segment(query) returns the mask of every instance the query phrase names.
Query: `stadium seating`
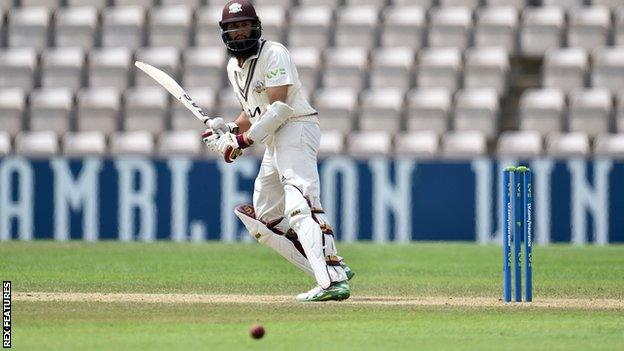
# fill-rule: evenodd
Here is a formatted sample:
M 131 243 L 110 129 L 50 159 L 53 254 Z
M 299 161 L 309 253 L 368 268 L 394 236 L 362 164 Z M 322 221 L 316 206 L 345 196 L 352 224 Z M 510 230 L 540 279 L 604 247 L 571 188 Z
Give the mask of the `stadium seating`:
M 434 0 L 392 0 L 392 3 L 397 5 L 406 6 L 418 6 L 424 9 L 428 9 L 433 6 Z
M 321 136 L 319 148 L 319 156 L 324 157 L 341 154 L 344 152 L 345 144 L 344 134 L 337 130 L 330 130 L 328 131 L 324 131 Z
M 85 57 L 84 51 L 80 48 L 76 47 L 68 47 L 66 48 L 49 48 L 41 55 L 41 86 L 46 87 L 64 87 L 76 92 L 83 84 L 82 79 L 82 75 L 84 67 Z
M 572 9 L 577 8 L 583 6 L 584 2 L 583 0 L 541 0 L 541 4 L 545 6 L 550 6 L 557 7 L 565 9 Z
M 624 89 L 617 94 L 616 101 L 615 115 L 616 123 L 615 121 L 616 131 L 619 133 L 624 133 Z
M 518 10 L 520 10 L 527 6 L 529 2 L 529 0 L 485 0 L 485 5 L 487 6 L 498 7 L 498 6 L 505 7 L 512 7 Z
M 67 3 L 69 8 L 74 7 L 83 7 L 92 6 L 96 8 L 96 9 L 100 11 L 105 7 L 108 5 L 108 0 L 66 0 Z
M 122 90 L 126 89 L 129 84 L 131 62 L 132 54 L 129 49 L 122 47 L 117 47 L 113 48 L 107 48 L 95 49 L 90 52 L 88 56 L 88 76 L 89 86 L 94 87 L 113 87 Z
M 542 77 L 542 85 L 547 88 L 555 88 L 567 92 L 581 88 L 585 86 L 586 76 L 589 69 L 589 61 L 587 53 L 583 48 L 553 48 L 545 53 Z
M 130 132 L 119 132 L 113 133 L 110 137 L 110 153 L 114 155 L 138 155 L 149 156 L 154 154 L 155 150 L 154 139 L 151 133 L 147 131 L 132 131 Z
M 161 156 L 193 155 L 197 156 L 201 155 L 203 148 L 203 144 L 201 140 L 198 136 L 199 133 L 194 130 L 180 130 L 176 131 L 170 131 L 162 133 L 158 138 L 157 147 L 157 154 Z
M 550 134 L 546 139 L 546 150 L 549 155 L 555 157 L 587 157 L 590 153 L 590 144 L 588 136 L 583 133 L 575 132 L 577 133 L 564 133 L 560 134 L 558 133 Z
M 12 7 L 14 2 L 13 0 L 0 0 L 0 10 L 4 12 Z
M 321 53 L 319 49 L 312 46 L 300 47 L 290 49 L 291 56 L 294 62 L 296 62 L 299 78 L 302 84 L 303 89 L 313 92 L 317 88 L 319 79 L 319 72 L 321 64 Z
M 385 47 L 408 47 L 415 50 L 420 49 L 423 45 L 423 39 L 426 25 L 424 7 L 416 6 L 393 6 L 383 10 L 383 27 L 381 31 L 381 45 Z
M 224 74 L 223 67 L 226 61 L 226 52 L 220 47 L 192 47 L 185 50 L 182 55 L 182 59 L 184 63 L 181 82 L 186 87 L 210 87 L 215 90 L 221 88 Z
M 67 88 L 60 87 L 58 88 L 44 88 L 35 90 L 31 93 L 29 115 L 30 113 L 30 129 L 34 131 L 52 131 L 59 135 L 64 133 L 70 131 L 70 115 L 73 105 L 73 94 L 71 90 Z
M 485 155 L 487 151 L 485 135 L 477 131 L 455 131 L 444 134 L 441 141 L 442 145 L 442 157 L 449 159 L 470 159 Z
M 10 154 L 12 150 L 11 145 L 11 141 L 10 136 L 7 132 L 3 131 L 0 131 L 0 156 L 5 156 Z
M 134 49 L 143 46 L 144 41 L 143 36 L 143 32 L 145 24 L 145 9 L 140 6 L 117 6 L 115 7 L 109 7 L 103 10 L 102 17 L 102 21 L 101 36 L 102 46 L 109 47 L 124 47 Z
M 376 43 L 376 37 L 375 33 L 379 22 L 377 10 L 375 6 L 365 5 L 360 6 L 349 6 L 338 9 L 337 16 L 337 21 L 335 31 L 335 44 L 338 46 L 353 46 L 364 47 L 368 49 L 372 48 Z
M 136 50 L 135 56 L 137 61 L 141 61 L 149 64 L 163 71 L 178 80 L 178 73 L 180 66 L 180 54 L 177 48 L 169 46 L 164 47 L 147 47 Z M 132 67 L 135 77 L 134 83 L 138 86 L 159 86 L 159 83 L 136 67 Z
M 196 136 L 200 134 L 201 128 L 205 126 L 183 105 L 179 103 L 176 103 L 171 106 L 172 109 L 171 114 L 172 118 L 171 125 L 172 129 L 177 131 L 192 130 L 197 130 Z M 203 111 L 207 116 L 213 116 L 213 112 L 216 104 L 216 98 L 215 91 L 209 87 L 191 87 L 187 89 L 187 93 L 191 96 L 193 100 Z
M 462 59 L 460 49 L 449 47 L 447 48 L 430 48 L 421 50 L 419 54 L 419 63 L 417 75 L 417 86 L 421 88 L 441 88 L 446 89 L 453 94 L 460 86 L 460 74 L 462 67 Z
M 54 45 L 57 47 L 79 47 L 85 50 L 91 50 L 95 45 L 95 36 L 98 23 L 98 11 L 96 7 L 92 6 L 77 6 L 58 9 L 55 18 Z
M 103 133 L 95 131 L 90 131 L 86 132 L 72 132 L 64 134 L 61 140 L 61 146 L 63 154 L 69 157 L 92 156 L 104 156 L 107 152 L 107 146 L 105 136 Z
M 332 23 L 332 8 L 328 6 L 304 6 L 293 8 L 290 14 L 291 24 L 288 34 L 287 42 L 290 47 L 294 47 L 309 46 L 312 42 L 316 48 L 324 49 L 329 45 L 330 27 Z
M 593 50 L 592 57 L 591 85 L 595 87 L 604 87 L 609 89 L 614 93 L 615 93 L 624 88 L 624 47 L 604 47 Z
M 325 67 L 322 80 L 323 86 L 328 88 L 349 87 L 359 90 L 364 86 L 364 75 L 368 62 L 367 51 L 361 47 L 334 47 L 336 48 L 327 49 L 324 54 Z
M 565 23 L 565 14 L 563 9 L 559 7 L 528 7 L 523 10 L 520 33 L 520 48 L 523 55 L 536 57 L 543 55 L 549 48 L 561 46 L 561 41 Z
M 35 85 L 35 73 L 37 69 L 37 54 L 34 48 L 16 48 L 12 49 L 6 48 L 0 50 L 0 88 L 19 88 L 29 92 Z
M 256 0 L 254 3 L 259 6 L 276 5 L 282 7 L 290 7 L 294 1 L 290 0 Z M 222 4 L 222 2 L 217 2 L 217 4 Z
M 0 125 L 2 125 L 2 131 L 7 134 L 14 135 L 22 130 L 23 115 L 26 107 L 26 97 L 23 90 L 16 88 L 5 88 L 0 90 Z
M 154 0 L 113 0 L 115 6 L 125 6 L 130 5 L 139 6 L 145 9 L 147 9 L 157 4 L 155 2 Z
M 370 72 L 370 84 L 372 88 L 397 88 L 403 91 L 407 91 L 411 84 L 412 70 L 415 58 L 413 50 L 408 47 L 385 47 L 374 50 L 372 54 Z
M 604 88 L 592 88 L 592 89 L 573 91 L 569 97 L 569 130 L 572 132 L 582 132 L 593 136 L 606 133 L 610 131 L 612 107 L 612 98 L 610 92 Z
M 81 89 L 77 94 L 77 105 L 76 109 L 77 131 L 97 131 L 107 135 L 112 133 L 118 129 L 119 119 L 119 113 L 121 109 L 121 94 L 116 88 L 110 87 L 93 87 Z
M 372 131 L 377 130 L 387 131 L 392 133 L 396 133 L 402 129 L 401 122 L 401 118 L 403 106 L 404 94 L 400 89 L 375 89 L 362 92 L 361 99 L 360 122 L 360 130 L 368 130 Z
M 190 28 L 192 24 L 192 13 L 190 8 L 184 5 L 171 5 L 169 6 L 154 7 L 149 10 L 148 44 L 151 46 L 157 46 L 174 47 L 180 49 L 186 48 L 190 42 Z
M 347 133 L 354 129 L 355 119 L 355 114 L 358 102 L 358 97 L 357 93 L 354 89 L 346 88 L 336 88 L 332 89 L 328 88 L 319 90 L 315 93 L 314 104 L 321 117 L 320 122 L 322 130 L 336 130 L 343 133 Z
M 605 46 L 607 42 L 611 19 L 610 11 L 606 7 L 600 6 L 593 6 L 589 7 L 580 7 L 570 10 L 569 15 L 569 22 L 567 36 L 567 45 L 571 47 L 580 47 L 589 50 Z
M 517 49 L 516 46 L 516 36 L 518 29 L 518 10 L 510 6 L 492 6 L 482 8 L 477 11 L 477 19 L 474 32 L 474 44 L 478 47 L 501 47 L 510 53 L 515 53 Z
M 591 5 L 602 5 L 607 7 L 611 10 L 615 10 L 620 6 L 622 5 L 621 1 L 617 0 L 590 0 Z
M 506 157 L 531 158 L 540 156 L 543 151 L 543 144 L 541 135 L 535 131 L 510 131 L 501 133 L 497 146 L 497 150 L 496 151 L 499 156 Z
M 392 137 L 390 133 L 383 131 L 362 131 L 351 133 L 347 138 L 347 147 L 350 154 L 355 157 L 387 156 L 392 152 Z
M 319 113 L 322 131 L 321 155 L 398 155 L 416 157 L 469 158 L 488 154 L 518 157 L 592 155 L 614 156 L 621 150 L 617 133 L 624 133 L 624 4 L 619 0 L 259 0 L 254 2 L 262 22 L 264 38 L 284 42 L 296 63 L 303 90 Z M 226 79 L 225 68 L 228 58 L 219 32 L 222 0 L 28 0 L 0 2 L 0 154 L 19 153 L 42 156 L 62 153 L 73 156 L 114 154 L 179 155 L 207 156 L 199 137 L 202 126 L 184 106 L 175 101 L 150 77 L 133 67 L 134 60 L 145 61 L 165 71 L 182 85 L 207 115 L 235 119 L 241 112 L 240 105 Z M 246 154 L 258 157 L 264 150 L 256 147 Z M 57 145 L 47 153 L 40 145 Z M 353 147 L 362 143 L 380 143 L 375 146 Z
M 442 7 L 432 9 L 429 29 L 428 42 L 429 46 L 437 48 L 448 47 L 463 50 L 470 44 L 470 40 L 472 28 L 472 13 L 470 9 L 466 7 Z
M 283 42 L 284 36 L 284 31 L 286 19 L 286 11 L 284 7 L 280 6 L 258 6 L 256 10 L 258 15 L 262 20 L 262 34 L 265 39 L 270 40 L 274 40 L 279 42 Z M 277 5 L 275 2 L 269 4 Z
M 15 150 L 17 154 L 35 158 L 53 156 L 59 154 L 59 143 L 58 136 L 52 131 L 22 131 L 15 136 Z
M 449 123 L 451 103 L 451 95 L 446 89 L 417 89 L 408 93 L 407 112 L 407 129 L 414 131 L 430 130 L 440 134 L 447 132 Z
M 153 133 L 159 133 L 165 130 L 165 126 L 168 109 L 168 93 L 163 89 L 159 87 L 135 87 L 127 90 L 124 94 L 125 105 L 124 106 L 124 130 L 129 131 L 145 131 Z
M 400 133 L 395 136 L 395 155 L 400 156 L 405 156 L 421 158 L 433 158 L 437 156 L 439 149 L 438 135 L 432 131 L 412 131 L 410 132 Z
M 614 31 L 614 44 L 618 46 L 624 46 L 624 7 L 620 7 L 613 11 L 615 19 L 613 33 Z
M 471 11 L 477 8 L 480 4 L 480 0 L 439 0 L 439 3 L 441 7 L 465 7 L 470 9 Z
M 38 6 L 34 7 L 23 7 L 11 9 L 8 15 L 8 47 L 29 47 L 41 50 L 48 46 L 50 23 L 50 10 L 43 6 Z
M 217 111 L 215 115 L 223 118 L 227 120 L 233 120 L 240 115 L 241 111 L 240 103 L 236 97 L 233 90 L 229 89 L 225 89 L 218 92 L 218 107 Z
M 493 88 L 500 97 L 508 91 L 508 82 L 509 60 L 507 52 L 501 47 L 484 47 L 480 48 L 474 47 L 465 51 L 464 87 L 470 89 Z
M 200 8 L 196 12 L 195 42 L 195 46 L 206 47 L 223 45 L 222 40 L 219 34 L 220 30 L 218 23 L 220 19 L 222 10 L 221 6 L 208 6 Z
M 462 131 L 479 131 L 488 138 L 495 138 L 498 134 L 498 125 L 499 103 L 498 96 L 495 90 L 490 88 L 483 88 L 481 89 L 467 89 L 458 91 L 456 95 L 455 110 L 454 112 L 455 130 Z
M 555 89 L 533 89 L 525 92 L 520 99 L 519 114 L 521 130 L 534 130 L 539 132 L 543 135 L 562 131 L 563 116 L 565 105 L 565 97 L 562 91 Z
M 594 144 L 594 152 L 596 156 L 614 157 L 622 159 L 624 156 L 624 134 L 602 134 L 595 137 Z

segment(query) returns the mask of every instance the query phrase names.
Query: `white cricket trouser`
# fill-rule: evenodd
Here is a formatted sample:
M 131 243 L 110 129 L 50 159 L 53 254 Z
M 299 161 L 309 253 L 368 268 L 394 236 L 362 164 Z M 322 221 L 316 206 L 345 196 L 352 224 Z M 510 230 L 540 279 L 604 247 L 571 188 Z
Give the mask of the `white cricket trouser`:
M 257 219 L 267 223 L 288 215 L 285 211 L 285 195 L 284 186 L 288 184 L 293 185 L 311 202 L 311 207 L 322 208 L 320 200 L 320 184 L 317 166 L 317 155 L 319 147 L 321 134 L 319 124 L 312 121 L 296 121 L 291 120 L 280 128 L 267 145 L 254 186 L 253 203 Z M 315 260 L 311 267 L 315 272 L 317 278 L 322 275 L 329 276 L 331 281 L 341 281 L 347 278 L 341 266 L 326 266 L 325 257 L 337 257 L 337 252 L 333 237 L 329 235 L 321 234 L 320 227 L 313 230 L 313 238 L 302 238 L 302 233 L 297 233 L 309 260 Z M 281 223 L 288 226 L 288 220 Z M 307 233 L 311 233 L 307 228 L 303 228 Z M 319 273 L 317 269 L 321 270 L 325 273 Z
M 278 130 L 270 143 L 266 147 L 258 175 L 254 183 L 253 204 L 257 218 L 263 221 L 268 222 L 284 216 L 284 191 L 281 179 L 285 171 L 290 169 L 304 184 L 299 184 L 300 188 L 310 199 L 319 199 L 320 195 L 319 177 L 317 167 L 317 156 L 320 140 L 320 128 L 317 123 L 304 121 L 292 121 L 287 123 Z M 317 207 L 321 204 L 313 204 Z

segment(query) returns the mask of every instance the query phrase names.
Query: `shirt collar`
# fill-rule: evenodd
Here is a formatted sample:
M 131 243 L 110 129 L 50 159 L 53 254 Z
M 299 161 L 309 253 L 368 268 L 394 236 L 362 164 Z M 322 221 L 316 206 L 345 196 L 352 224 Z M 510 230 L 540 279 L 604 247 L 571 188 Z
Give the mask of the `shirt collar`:
M 262 47 L 262 45 L 265 40 L 261 39 L 259 43 L 258 49 L 256 53 L 245 59 L 243 63 L 243 67 L 238 66 L 238 60 L 236 57 L 232 56 L 230 59 L 230 63 L 233 67 L 233 70 L 237 72 L 242 72 L 243 68 L 248 64 L 254 59 L 258 58 Z

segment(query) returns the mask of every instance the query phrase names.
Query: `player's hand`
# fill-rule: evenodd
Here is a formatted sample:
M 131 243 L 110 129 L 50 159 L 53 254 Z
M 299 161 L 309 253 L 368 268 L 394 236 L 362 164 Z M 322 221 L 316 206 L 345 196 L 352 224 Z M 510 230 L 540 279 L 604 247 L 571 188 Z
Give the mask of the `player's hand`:
M 210 149 L 217 153 L 222 155 L 227 164 L 233 162 L 238 156 L 242 155 L 242 150 L 250 145 L 245 139 L 242 134 L 236 135 L 228 132 L 219 136 L 212 129 L 207 129 L 202 135 L 203 141 Z
M 217 132 L 217 134 L 233 133 L 237 133 L 238 127 L 234 122 L 226 123 L 223 119 L 223 118 L 218 117 L 207 121 L 206 124 L 209 128 L 210 129 Z
M 202 134 L 202 139 L 205 145 L 212 151 L 216 153 L 220 153 L 216 145 L 216 141 L 217 141 L 219 137 L 218 133 L 214 130 L 210 128 L 207 128 Z
M 216 147 L 223 156 L 225 161 L 229 163 L 233 162 L 238 156 L 242 154 L 242 149 L 246 148 L 252 144 L 245 138 L 244 134 L 238 134 L 226 133 L 218 137 L 216 143 Z

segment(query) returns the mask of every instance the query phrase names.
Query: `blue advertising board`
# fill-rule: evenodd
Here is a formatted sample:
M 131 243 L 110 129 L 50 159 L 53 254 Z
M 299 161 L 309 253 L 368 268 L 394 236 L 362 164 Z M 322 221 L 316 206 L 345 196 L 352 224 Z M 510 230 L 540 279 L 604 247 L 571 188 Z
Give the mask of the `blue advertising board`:
M 232 212 L 236 205 L 251 201 L 253 183 L 260 161 L 246 156 L 232 164 L 207 159 L 130 157 L 69 159 L 65 158 L 33 159 L 12 156 L 0 159 L 0 239 L 106 240 L 145 241 L 168 239 L 179 241 L 221 240 L 226 241 L 251 240 Z M 427 161 L 414 159 L 386 158 L 354 159 L 343 155 L 324 159 L 319 164 L 323 205 L 335 229 L 338 239 L 343 241 L 370 240 L 378 242 L 405 242 L 413 240 L 460 240 L 484 243 L 498 241 L 500 237 L 502 200 L 500 196 L 502 168 L 510 164 L 519 164 L 518 160 L 477 159 L 469 161 Z M 596 243 L 624 242 L 624 163 L 606 159 L 537 159 L 521 162 L 532 168 L 534 181 L 534 233 L 537 244 L 553 242 Z

